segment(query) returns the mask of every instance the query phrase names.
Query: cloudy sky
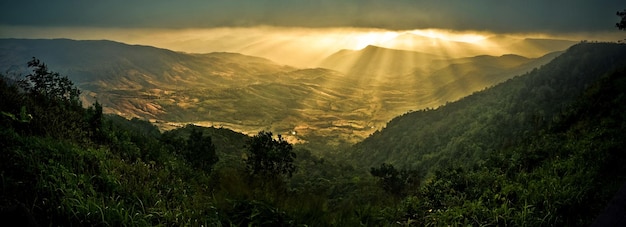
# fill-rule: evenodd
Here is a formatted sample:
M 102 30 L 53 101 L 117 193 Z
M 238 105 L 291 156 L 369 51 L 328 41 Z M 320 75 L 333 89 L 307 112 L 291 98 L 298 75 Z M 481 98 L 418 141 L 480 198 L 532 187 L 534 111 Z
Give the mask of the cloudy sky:
M 584 32 L 613 30 L 617 19 L 615 12 L 626 7 L 624 0 L 527 0 L 523 1 L 501 0 L 309 0 L 186 0 L 179 1 L 161 0 L 117 0 L 95 1 L 73 0 L 40 1 L 24 0 L 5 0 L 0 3 L 0 23 L 4 25 L 23 26 L 70 26 L 93 27 L 168 28 L 196 28 L 265 25 L 274 26 L 325 27 L 370 27 L 397 30 L 436 28 L 459 30 L 482 30 L 498 32 Z
M 523 1 L 503 0 L 179 0 L 101 0 L 97 1 L 75 0 L 2 0 L 0 4 L 0 38 L 45 38 L 108 39 L 133 44 L 150 45 L 179 51 L 199 53 L 218 51 L 236 52 L 265 57 L 289 64 L 306 66 L 341 49 L 358 49 L 370 45 L 390 44 L 388 40 L 408 32 L 456 41 L 467 41 L 467 37 L 477 40 L 491 36 L 510 35 L 525 38 L 556 38 L 576 41 L 583 40 L 614 41 L 626 37 L 626 32 L 616 30 L 615 24 L 619 19 L 614 12 L 626 9 L 625 0 L 527 0 Z M 481 43 L 485 50 L 496 50 L 491 46 Z M 503 51 L 483 54 L 502 54 L 508 50 Z

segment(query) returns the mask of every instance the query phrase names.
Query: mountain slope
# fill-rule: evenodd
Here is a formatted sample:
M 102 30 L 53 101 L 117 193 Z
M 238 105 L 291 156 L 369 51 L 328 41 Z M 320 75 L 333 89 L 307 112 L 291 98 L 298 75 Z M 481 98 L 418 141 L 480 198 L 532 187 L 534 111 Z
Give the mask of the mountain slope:
M 623 216 L 624 190 L 620 188 L 626 180 L 626 154 L 624 150 L 626 138 L 624 133 L 626 129 L 624 97 L 626 97 L 626 67 L 622 65 L 615 70 L 611 70 L 588 85 L 560 116 L 532 133 L 525 134 L 508 146 L 495 148 L 478 163 L 470 162 L 463 156 L 455 156 L 446 164 L 425 180 L 423 185 L 418 189 L 417 198 L 409 196 L 399 206 L 400 214 L 396 216 L 397 222 L 413 216 L 415 225 L 456 225 L 467 224 L 479 226 L 487 225 L 502 226 L 589 226 L 593 221 L 593 226 L 622 226 L 626 223 Z M 493 138 L 476 138 L 475 143 Z M 608 200 L 617 192 L 612 202 Z
M 52 66 L 60 73 L 66 75 L 81 87 L 88 90 L 99 89 L 142 89 L 179 87 L 228 83 L 236 83 L 256 80 L 255 75 L 273 73 L 283 71 L 293 70 L 293 68 L 279 65 L 266 59 L 232 53 L 188 54 L 146 46 L 132 45 L 103 40 L 99 41 L 80 41 L 64 39 L 44 40 L 0 39 L 0 65 L 9 69 L 23 69 L 26 62 L 34 56 Z
M 369 167 L 384 162 L 424 169 L 431 169 L 453 161 L 457 161 L 470 165 L 477 162 L 494 149 L 506 147 L 519 142 L 526 136 L 535 133 L 541 128 L 560 117 L 560 113 L 566 110 L 572 101 L 589 85 L 610 71 L 626 65 L 626 45 L 602 44 L 580 44 L 571 48 L 565 53 L 541 68 L 460 100 L 432 110 L 425 110 L 409 113 L 394 119 L 387 124 L 386 128 L 374 134 L 355 146 L 357 151 L 351 155 L 357 162 Z

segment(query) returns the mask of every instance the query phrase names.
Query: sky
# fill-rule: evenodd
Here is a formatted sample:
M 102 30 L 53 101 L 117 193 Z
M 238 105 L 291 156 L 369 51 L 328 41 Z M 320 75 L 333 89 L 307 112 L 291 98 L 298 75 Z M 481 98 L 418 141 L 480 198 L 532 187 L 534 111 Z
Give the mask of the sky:
M 4 0 L 0 5 L 0 22 L 5 25 L 32 26 L 128 27 L 133 28 L 197 28 L 265 25 L 269 26 L 324 27 L 362 27 L 398 30 L 407 30 L 433 28 L 459 30 L 473 30 L 499 32 L 585 32 L 614 30 L 616 19 L 615 12 L 626 7 L 624 0 L 527 0 L 523 1 L 501 0 L 317 0 L 186 0 L 179 1 L 161 0 L 118 0 L 96 1 L 72 0 L 41 1 L 25 0 Z
M 620 39 L 625 36 L 614 27 L 618 19 L 615 12 L 626 8 L 624 0 L 533 0 L 518 1 L 508 0 L 186 0 L 177 1 L 165 0 L 116 0 L 96 1 L 74 0 L 37 1 L 29 0 L 2 0 L 0 4 L 0 38 L 62 38 L 85 39 L 109 39 L 127 43 L 153 45 L 178 51 L 193 52 L 228 51 L 259 54 L 282 45 L 292 47 L 307 44 L 314 46 L 328 46 L 328 48 L 316 49 L 302 55 L 328 55 L 338 48 L 357 49 L 370 44 L 382 43 L 398 34 L 408 31 L 417 31 L 421 34 L 429 33 L 436 37 L 466 41 L 458 38 L 468 35 L 476 37 L 505 34 L 529 37 L 555 37 L 573 40 L 597 40 L 608 41 Z M 302 59 L 289 57 L 283 60 L 296 59 L 307 62 L 306 56 Z M 270 57 L 279 58 L 286 50 L 281 53 Z

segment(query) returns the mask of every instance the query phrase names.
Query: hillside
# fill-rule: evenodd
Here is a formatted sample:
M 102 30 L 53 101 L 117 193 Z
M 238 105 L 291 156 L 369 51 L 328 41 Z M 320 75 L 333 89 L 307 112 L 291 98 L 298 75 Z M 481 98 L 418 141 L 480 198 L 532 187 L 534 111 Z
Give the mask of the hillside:
M 104 89 L 134 90 L 160 88 L 164 89 L 185 87 L 193 85 L 211 86 L 217 84 L 251 81 L 257 80 L 254 76 L 264 74 L 293 70 L 293 68 L 276 64 L 266 59 L 232 53 L 188 54 L 148 46 L 132 45 L 103 40 L 89 40 L 81 41 L 65 39 L 42 40 L 10 39 L 0 39 L 0 65 L 7 69 L 25 69 L 24 62 L 29 61 L 32 57 L 36 57 L 55 67 L 59 73 L 67 75 L 82 88 L 93 90 Z
M 544 127 L 561 118 L 561 114 L 567 111 L 574 100 L 592 83 L 611 71 L 626 65 L 626 46 L 611 44 L 580 44 L 571 48 L 545 66 L 480 92 L 475 93 L 456 102 L 449 103 L 436 109 L 428 109 L 408 113 L 391 120 L 383 130 L 378 131 L 356 146 L 357 152 L 350 156 L 366 166 L 372 166 L 385 162 L 397 165 L 430 170 L 451 162 L 460 162 L 469 165 L 477 163 L 494 150 L 505 148 L 521 142 L 528 136 L 536 134 Z
M 354 151 L 345 159 L 367 168 L 398 166 L 421 173 L 423 184 L 418 195 L 406 197 L 399 220 L 408 217 L 416 218 L 417 225 L 432 223 L 444 224 L 501 225 L 570 225 L 585 226 L 590 225 L 626 179 L 622 162 L 626 160 L 624 153 L 624 93 L 626 73 L 626 45 L 605 43 L 582 43 L 572 47 L 548 64 L 538 69 L 436 109 L 427 109 L 405 114 L 390 121 L 384 129 L 375 133 L 354 147 Z M 491 218 L 509 212 L 512 218 L 496 219 Z M 401 175 L 390 175 L 401 182 L 409 180 Z M 608 223 L 605 215 L 600 223 Z

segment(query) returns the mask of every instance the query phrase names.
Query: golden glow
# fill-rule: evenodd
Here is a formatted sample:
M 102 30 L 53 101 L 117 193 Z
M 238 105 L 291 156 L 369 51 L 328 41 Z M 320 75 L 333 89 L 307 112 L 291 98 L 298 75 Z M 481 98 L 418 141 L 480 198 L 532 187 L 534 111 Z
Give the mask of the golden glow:
M 285 136 L 292 142 L 298 142 L 299 136 L 309 133 L 329 134 L 348 125 L 355 129 L 345 137 L 362 139 L 394 117 L 407 111 L 437 106 L 469 94 L 483 86 L 477 81 L 465 81 L 447 92 L 434 94 L 434 90 L 450 84 L 459 76 L 471 74 L 477 69 L 460 64 L 455 67 L 447 67 L 457 58 L 485 55 L 519 54 L 528 57 L 538 57 L 548 52 L 542 45 L 533 46 L 523 42 L 525 38 L 555 38 L 544 34 L 494 34 L 486 32 L 439 30 L 435 29 L 399 31 L 365 28 L 294 28 L 261 26 L 257 27 L 186 29 L 126 29 L 104 28 L 45 28 L 0 26 L 0 37 L 10 35 L 5 38 L 58 38 L 112 40 L 127 43 L 153 46 L 190 53 L 233 52 L 268 58 L 278 63 L 303 68 L 319 67 L 321 62 L 329 56 L 343 49 L 360 50 L 370 45 L 409 51 L 369 51 L 368 57 L 354 56 L 341 59 L 333 69 L 350 74 L 353 69 L 361 70 L 354 73 L 356 79 L 349 85 L 368 89 L 345 89 L 344 93 L 354 91 L 346 96 L 359 100 L 367 100 L 363 105 L 351 107 L 353 112 L 331 122 L 327 128 L 315 125 L 317 119 L 323 119 L 330 114 L 323 111 L 337 112 L 336 109 L 344 105 L 328 102 L 313 103 L 306 114 L 313 120 L 302 122 L 288 118 L 276 126 L 292 125 L 293 129 L 278 132 L 286 135 L 297 130 L 297 135 L 292 134 Z M 239 122 L 223 122 L 224 126 L 242 132 L 253 132 L 273 126 L 243 125 Z M 334 84 L 333 80 L 328 80 L 321 88 L 341 86 L 346 84 Z M 348 105 L 353 100 L 345 100 Z
M 382 43 L 392 40 L 398 36 L 398 33 L 389 31 L 375 31 L 373 32 L 368 32 L 364 34 L 356 34 L 354 38 L 352 39 L 355 39 L 356 45 L 355 44 L 356 49 L 360 49 L 364 48 L 369 45 L 379 45 Z
M 427 29 L 429 30 L 414 30 L 407 32 L 409 33 L 426 37 L 448 41 L 462 42 L 471 43 L 478 43 L 486 39 L 488 37 L 479 33 L 467 32 L 462 33 L 458 32 L 454 32 L 443 30 Z
M 13 38 L 60 38 L 83 39 L 107 39 L 132 44 L 149 45 L 179 51 L 194 53 L 223 52 L 236 52 L 249 55 L 264 57 L 280 63 L 300 67 L 316 67 L 326 57 L 342 49 L 358 50 L 370 45 L 435 54 L 448 58 L 455 58 L 482 55 L 520 54 L 529 57 L 536 57 L 545 54 L 544 50 L 533 47 L 511 46 L 525 38 L 556 38 L 545 34 L 496 34 L 485 32 L 432 29 L 401 31 L 367 28 L 302 28 L 261 26 L 255 27 L 184 29 L 137 29 L 62 27 L 20 27 L 0 26 L 0 38 L 9 35 Z M 585 34 L 575 34 L 571 36 L 555 37 L 573 40 L 590 39 L 594 38 L 580 38 Z

